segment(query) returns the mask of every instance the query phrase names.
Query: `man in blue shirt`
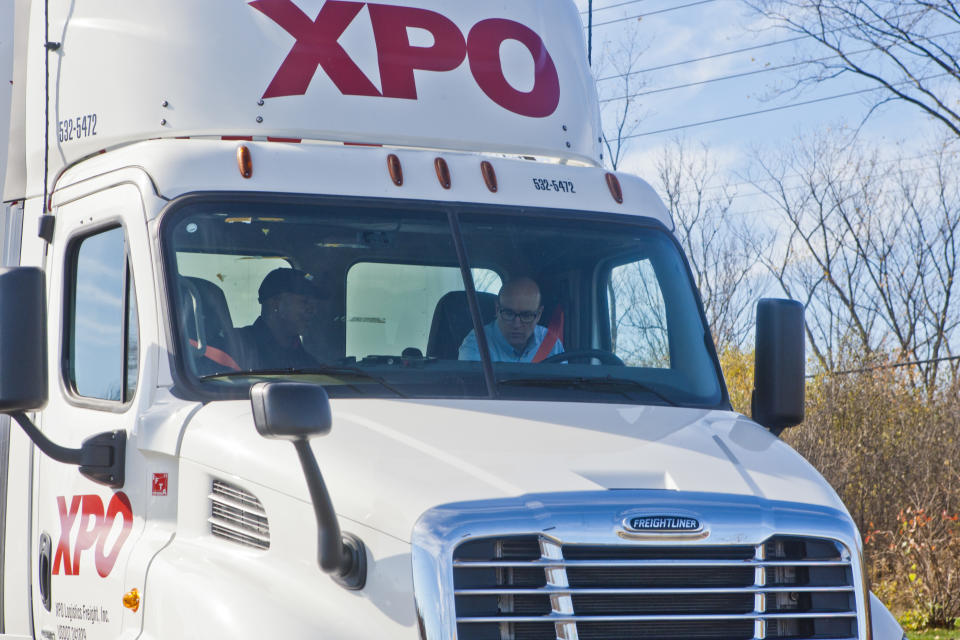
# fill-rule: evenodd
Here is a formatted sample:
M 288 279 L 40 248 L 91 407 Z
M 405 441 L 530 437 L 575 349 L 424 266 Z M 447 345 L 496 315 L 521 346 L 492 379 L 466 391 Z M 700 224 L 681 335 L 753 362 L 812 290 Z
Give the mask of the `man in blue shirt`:
M 548 329 L 537 324 L 543 310 L 540 291 L 536 282 L 530 278 L 522 277 L 510 281 L 501 288 L 496 306 L 497 317 L 494 321 L 484 326 L 484 329 L 492 360 L 506 362 L 532 362 L 545 339 L 555 341 L 545 357 L 561 353 L 565 350 L 559 338 L 548 338 Z M 459 349 L 459 360 L 481 360 L 476 334 L 471 330 L 462 343 Z

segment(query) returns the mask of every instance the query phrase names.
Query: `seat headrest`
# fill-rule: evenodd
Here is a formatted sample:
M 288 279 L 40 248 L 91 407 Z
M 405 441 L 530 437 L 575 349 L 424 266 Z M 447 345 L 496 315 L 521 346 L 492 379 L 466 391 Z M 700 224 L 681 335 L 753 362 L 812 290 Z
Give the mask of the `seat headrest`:
M 219 286 L 203 278 L 184 276 L 180 278 L 181 294 L 185 313 L 184 326 L 188 339 L 195 339 L 202 344 L 222 347 L 227 340 L 228 333 L 234 329 L 225 295 Z
M 452 291 L 441 297 L 435 308 L 427 346 L 427 357 L 457 360 L 459 348 L 464 338 L 474 328 L 465 291 Z M 487 324 L 494 319 L 497 297 L 494 293 L 477 292 L 477 298 L 483 323 Z

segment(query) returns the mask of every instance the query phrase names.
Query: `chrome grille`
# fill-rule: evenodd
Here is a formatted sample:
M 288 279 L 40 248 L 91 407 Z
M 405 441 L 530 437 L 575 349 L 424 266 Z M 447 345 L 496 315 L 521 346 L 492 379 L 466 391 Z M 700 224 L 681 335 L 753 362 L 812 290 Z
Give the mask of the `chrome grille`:
M 641 637 L 660 640 L 699 639 L 707 640 L 818 639 L 842 640 L 857 638 L 856 599 L 850 556 L 842 544 L 827 539 L 776 536 L 759 545 L 717 546 L 565 545 L 544 536 L 514 536 L 468 540 L 456 547 L 452 559 L 458 640 L 623 640 Z
M 254 495 L 243 489 L 219 480 L 214 479 L 209 497 L 211 504 L 211 515 L 208 520 L 213 535 L 236 543 L 263 550 L 269 549 L 270 541 L 268 520 L 262 504 Z

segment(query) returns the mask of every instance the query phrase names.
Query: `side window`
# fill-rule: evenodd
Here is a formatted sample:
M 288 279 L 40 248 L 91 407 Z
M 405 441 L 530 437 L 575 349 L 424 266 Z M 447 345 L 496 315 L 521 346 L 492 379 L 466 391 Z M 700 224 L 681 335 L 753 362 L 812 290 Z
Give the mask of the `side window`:
M 84 397 L 122 402 L 129 401 L 135 391 L 138 374 L 139 350 L 138 318 L 123 229 L 118 227 L 83 238 L 73 245 L 70 254 L 67 316 L 66 320 L 65 371 L 70 386 L 75 393 Z
M 125 354 L 124 361 L 126 374 L 124 400 L 132 398 L 136 390 L 139 371 L 138 367 L 139 361 L 139 346 L 138 315 L 135 290 L 130 272 L 128 259 L 126 266 L 127 272 L 126 299 L 127 297 Z
M 642 259 L 614 267 L 611 272 L 607 287 L 608 312 L 612 349 L 627 365 L 654 368 L 670 368 L 670 362 L 667 321 L 664 300 L 656 274 L 649 260 Z
M 352 266 L 347 273 L 346 306 L 346 355 L 361 358 L 371 355 L 401 355 L 405 348 L 415 348 L 425 355 L 435 308 L 445 293 L 464 290 L 461 273 L 458 267 L 361 262 Z M 477 291 L 499 292 L 502 280 L 496 272 L 485 269 L 472 269 Z

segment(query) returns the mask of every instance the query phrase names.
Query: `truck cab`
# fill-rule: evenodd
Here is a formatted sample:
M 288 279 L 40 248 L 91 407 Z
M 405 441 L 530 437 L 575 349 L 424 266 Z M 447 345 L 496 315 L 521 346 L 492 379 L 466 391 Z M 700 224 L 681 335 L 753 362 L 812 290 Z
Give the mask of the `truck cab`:
M 0 433 L 3 500 L 2 637 L 68 638 L 359 637 L 483 640 L 526 638 L 901 638 L 903 632 L 866 586 L 859 533 L 833 489 L 777 435 L 802 419 L 803 352 L 802 307 L 789 301 L 764 301 L 758 311 L 758 379 L 753 420 L 732 411 L 700 300 L 668 212 L 648 183 L 602 168 L 596 100 L 575 5 L 542 0 L 451 7 L 440 0 L 212 3 L 179 0 L 148 8 L 117 0 L 98 6 L 16 1 L 10 141 L 0 231 L 0 409 L 10 416 Z

